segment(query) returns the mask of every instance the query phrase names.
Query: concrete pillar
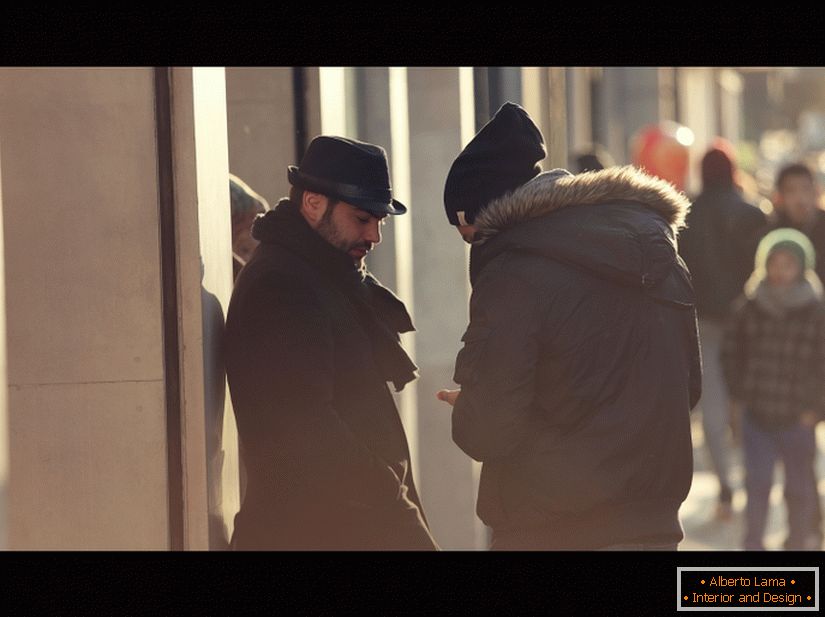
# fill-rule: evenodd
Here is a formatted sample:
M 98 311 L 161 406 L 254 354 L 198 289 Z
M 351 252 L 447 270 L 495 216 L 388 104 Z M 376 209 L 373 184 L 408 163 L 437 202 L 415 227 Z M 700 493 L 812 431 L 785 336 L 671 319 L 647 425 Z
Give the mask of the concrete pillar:
M 353 69 L 350 75 L 353 84 L 347 97 L 351 125 L 355 126 L 355 138 L 382 146 L 387 151 L 394 197 L 411 208 L 407 214 L 397 217 L 388 217 L 382 230 L 382 241 L 368 258 L 368 267 L 375 277 L 397 294 L 408 307 L 415 323 L 413 288 L 412 226 L 410 220 L 413 215 L 410 200 L 410 165 L 407 72 L 405 67 L 366 67 Z M 414 478 L 420 490 L 422 485 L 420 462 L 417 397 L 415 384 L 406 387 L 401 393 L 393 393 L 408 439 Z M 402 344 L 412 359 L 416 358 L 415 332 L 402 335 Z
M 355 98 L 356 86 L 353 69 L 345 67 L 320 67 L 318 71 L 319 89 L 318 93 L 321 119 L 320 134 L 335 135 L 354 138 L 357 133 L 357 110 Z
M 547 70 L 548 74 L 548 95 L 547 100 L 548 108 L 544 131 L 548 154 L 546 160 L 547 168 L 568 168 L 567 119 L 565 70 L 561 67 L 552 67 Z
M 588 67 L 570 67 L 565 69 L 566 93 L 567 129 L 568 149 L 570 153 L 577 154 L 591 148 L 594 142 L 592 126 L 590 71 Z
M 15 549 L 208 549 L 208 509 L 235 514 L 232 486 L 237 486 L 235 440 L 220 398 L 226 387 L 219 368 L 216 305 L 226 300 L 231 278 L 224 77 L 222 69 L 78 68 L 0 69 L 0 159 L 3 163 L 2 189 L 7 271 L 9 439 L 9 547 Z M 209 504 L 206 434 L 222 410 L 222 502 Z
M 743 126 L 743 104 L 742 95 L 744 84 L 744 80 L 736 70 L 729 68 L 723 68 L 718 71 L 717 80 L 720 95 L 719 108 L 719 134 L 724 138 L 735 144 L 741 139 Z
M 0 70 L 0 151 L 6 254 L 10 481 L 9 486 L 9 547 L 13 549 L 162 549 L 170 547 L 166 424 L 158 206 L 158 170 L 153 69 L 131 68 L 5 68 Z
M 450 407 L 435 399 L 435 392 L 442 387 L 454 387 L 452 380 L 455 359 L 468 318 L 467 269 L 467 247 L 447 221 L 443 208 L 443 187 L 449 167 L 462 148 L 462 113 L 473 113 L 473 107 L 461 104 L 462 96 L 471 96 L 472 91 L 461 91 L 461 70 L 454 68 L 411 68 L 406 71 L 408 78 L 412 239 L 414 260 L 414 316 L 417 325 L 416 354 L 422 377 L 417 381 L 422 496 L 434 535 L 445 549 L 470 549 L 478 546 L 475 518 L 476 479 L 471 461 L 451 440 Z
M 701 188 L 701 179 L 698 170 L 702 156 L 708 147 L 712 139 L 717 133 L 718 129 L 714 99 L 714 69 L 703 67 L 679 67 L 677 74 L 680 117 L 678 121 L 692 130 L 695 139 L 690 149 L 690 164 L 686 187 L 687 193 L 697 193 Z
M 529 67 L 522 69 L 521 79 L 523 106 L 544 135 L 547 156 L 542 165 L 545 170 L 560 167 L 566 168 L 568 164 L 568 133 L 565 73 L 565 69 L 556 67 Z
M 228 182 L 227 103 L 225 73 L 222 68 L 175 68 L 171 74 L 172 101 L 174 188 L 179 279 L 182 415 L 182 436 L 184 469 L 185 549 L 226 549 L 233 529 L 234 516 L 240 507 L 239 484 L 238 438 L 220 350 L 225 318 L 232 290 L 231 231 Z
M 548 73 L 546 67 L 523 67 L 521 78 L 521 104 L 532 118 L 543 134 L 548 116 L 549 102 Z
M 304 71 L 306 86 L 305 98 L 306 128 L 307 144 L 316 136 L 322 134 L 321 107 L 321 98 L 320 67 L 306 67 Z
M 673 67 L 659 67 L 657 71 L 658 75 L 659 120 L 668 120 L 675 121 L 677 117 L 676 88 L 676 69 Z
M 523 70 L 519 67 L 489 67 L 490 109 L 490 113 L 491 117 L 500 106 L 508 101 L 520 104 L 523 102 L 522 97 L 523 92 L 522 77 Z
M 4 273 L 0 277 L 0 551 L 8 548 L 7 518 L 8 470 L 8 424 L 7 401 L 7 370 L 6 347 L 6 313 L 5 290 L 5 277 L 2 222 L 3 203 L 2 194 L 2 160 L 0 160 L 0 273 Z M 0 134 L 0 142 L 3 138 Z
M 614 159 L 618 165 L 630 163 L 628 148 L 629 135 L 626 129 L 624 90 L 624 67 L 604 67 L 602 71 L 598 86 L 600 95 L 597 104 L 598 138 Z
M 624 67 L 623 72 L 623 99 L 625 122 L 625 139 L 626 143 L 641 128 L 649 124 L 657 124 L 661 119 L 659 80 L 659 69 L 654 67 Z
M 229 154 L 229 170 L 241 178 L 266 199 L 273 208 L 279 199 L 288 194 L 287 166 L 296 163 L 294 96 L 293 89 L 293 69 L 289 67 L 242 67 L 226 69 L 227 119 Z
M 404 109 L 391 109 L 390 96 L 390 69 L 386 67 L 360 67 L 353 70 L 354 91 L 350 98 L 350 105 L 354 110 L 356 127 L 355 138 L 384 147 L 388 154 L 395 198 L 409 206 L 399 194 L 399 185 L 394 172 L 397 168 L 392 134 L 391 117 L 393 112 L 400 113 L 406 118 L 407 97 L 395 102 L 396 106 L 401 105 Z M 371 272 L 384 284 L 395 291 L 397 284 L 397 264 L 395 234 L 398 217 L 388 217 L 382 230 L 382 241 L 369 256 L 368 265 Z M 404 172 L 399 169 L 399 174 Z

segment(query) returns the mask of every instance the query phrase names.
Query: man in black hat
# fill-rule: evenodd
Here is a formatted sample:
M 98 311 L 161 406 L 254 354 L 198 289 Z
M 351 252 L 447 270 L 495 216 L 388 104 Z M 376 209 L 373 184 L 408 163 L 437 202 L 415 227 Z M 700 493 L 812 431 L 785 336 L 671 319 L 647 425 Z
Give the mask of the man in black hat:
M 668 183 L 627 166 L 575 175 L 561 168 L 542 173 L 539 163 L 546 155 L 541 132 L 521 107 L 507 102 L 456 158 L 447 178 L 444 196 L 448 219 L 472 245 L 470 265 L 471 294 L 470 319 L 456 363 L 454 379 L 462 389 L 439 391 L 438 398 L 452 404 L 452 435 L 456 445 L 482 465 L 477 508 L 479 516 L 493 530 L 492 549 L 675 549 L 683 534 L 677 513 L 689 490 L 693 473 L 689 412 L 700 396 L 700 363 L 693 294 L 688 272 L 677 254 L 675 237 L 690 203 Z
M 387 382 L 399 390 L 416 377 L 416 367 L 400 345 L 399 333 L 415 329 L 402 302 L 367 272 L 363 258 L 381 240 L 380 227 L 387 214 L 402 215 L 407 208 L 392 198 L 386 154 L 379 146 L 339 137 L 320 136 L 312 141 L 299 167 L 289 166 L 290 197 L 256 220 L 251 233 L 260 243 L 236 281 L 228 312 L 226 331 L 226 360 L 227 374 L 248 480 L 243 504 L 235 519 L 232 547 L 237 550 L 417 550 L 435 549 L 412 476 L 408 443 Z

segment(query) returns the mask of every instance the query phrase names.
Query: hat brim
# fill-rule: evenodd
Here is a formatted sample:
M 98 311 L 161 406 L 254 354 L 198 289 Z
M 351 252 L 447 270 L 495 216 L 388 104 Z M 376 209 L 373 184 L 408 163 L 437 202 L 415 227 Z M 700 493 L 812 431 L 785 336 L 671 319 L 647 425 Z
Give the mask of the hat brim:
M 293 186 L 320 193 L 350 204 L 360 209 L 379 215 L 400 215 L 407 212 L 407 207 L 397 200 L 391 198 L 388 202 L 376 198 L 367 191 L 351 185 L 346 185 L 305 175 L 295 165 L 289 165 L 288 170 L 288 180 Z
M 389 204 L 378 202 L 357 202 L 350 199 L 340 198 L 343 201 L 345 201 L 358 208 L 369 212 L 372 214 L 377 214 L 400 215 L 407 212 L 407 207 L 394 199 Z

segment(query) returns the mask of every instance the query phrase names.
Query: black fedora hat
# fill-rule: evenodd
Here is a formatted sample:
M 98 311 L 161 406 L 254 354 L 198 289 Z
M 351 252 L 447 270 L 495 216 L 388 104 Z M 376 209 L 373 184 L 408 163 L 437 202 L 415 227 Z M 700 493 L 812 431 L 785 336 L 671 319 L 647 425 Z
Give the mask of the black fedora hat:
M 288 180 L 292 185 L 335 198 L 374 214 L 404 214 L 408 209 L 392 197 L 387 158 L 385 150 L 379 146 L 343 137 L 322 135 L 313 139 L 301 161 L 300 166 L 288 165 Z

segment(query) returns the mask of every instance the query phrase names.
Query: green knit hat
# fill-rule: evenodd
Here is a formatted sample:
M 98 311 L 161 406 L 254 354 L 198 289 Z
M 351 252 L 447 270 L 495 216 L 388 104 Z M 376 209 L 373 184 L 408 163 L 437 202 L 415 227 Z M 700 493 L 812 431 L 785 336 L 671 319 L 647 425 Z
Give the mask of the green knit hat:
M 802 267 L 803 273 L 814 269 L 816 261 L 815 249 L 806 235 L 792 228 L 779 228 L 768 233 L 760 242 L 756 251 L 755 264 L 755 269 L 764 273 L 768 259 L 772 253 L 778 250 L 786 250 L 795 256 Z

